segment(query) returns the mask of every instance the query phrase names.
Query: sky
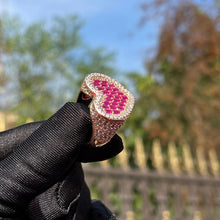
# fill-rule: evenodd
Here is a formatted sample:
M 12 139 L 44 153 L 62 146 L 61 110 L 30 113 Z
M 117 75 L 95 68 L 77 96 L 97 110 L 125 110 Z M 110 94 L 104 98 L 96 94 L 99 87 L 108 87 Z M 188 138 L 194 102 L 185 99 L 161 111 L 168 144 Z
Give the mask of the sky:
M 140 28 L 139 23 L 142 13 L 140 8 L 141 0 L 84 0 L 40 0 L 36 1 L 24 0 L 0 0 L 0 12 L 5 11 L 5 10 L 12 14 L 20 16 L 23 22 L 28 23 L 39 21 L 47 21 L 55 15 L 64 16 L 70 14 L 77 14 L 85 23 L 81 31 L 81 35 L 85 42 L 85 43 L 94 48 L 101 46 L 107 49 L 107 51 L 116 53 L 115 66 L 118 69 L 123 72 L 127 72 L 136 71 L 142 73 L 146 72 L 143 65 L 144 57 L 148 55 L 149 51 L 146 50 L 150 48 L 153 52 L 156 46 L 158 33 L 158 26 L 152 22 L 146 28 Z

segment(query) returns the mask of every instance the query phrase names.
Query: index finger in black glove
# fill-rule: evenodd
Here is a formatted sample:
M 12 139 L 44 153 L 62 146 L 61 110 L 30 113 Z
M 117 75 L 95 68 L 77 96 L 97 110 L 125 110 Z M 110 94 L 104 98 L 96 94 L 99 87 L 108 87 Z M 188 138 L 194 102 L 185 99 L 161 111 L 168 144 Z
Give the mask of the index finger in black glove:
M 123 149 L 123 145 L 122 140 L 116 133 L 111 140 L 106 144 L 100 147 L 92 147 L 88 145 L 86 145 L 83 147 L 81 149 L 77 160 L 81 162 L 95 162 L 104 160 L 109 159 L 115 156 L 120 153 Z
M 64 177 L 68 170 L 75 161 L 79 152 L 79 148 L 90 140 L 92 131 L 91 120 L 89 114 L 89 110 L 84 104 L 71 103 L 67 103 L 56 113 L 51 118 L 46 121 L 23 142 L 16 150 L 3 160 L 0 163 L 0 180 L 1 184 L 0 197 L 0 217 L 13 217 L 17 216 L 18 212 L 22 210 L 32 198 L 44 191 Z
M 104 160 L 109 159 L 115 156 L 120 153 L 123 149 L 123 144 L 121 139 L 116 133 L 111 140 L 106 144 L 100 147 L 94 147 L 90 145 L 85 145 L 81 147 L 79 155 L 77 159 L 80 162 L 95 162 Z M 34 122 L 23 125 L 4 132 L 0 133 L 0 160 L 16 149 L 19 145 L 21 143 L 29 136 L 42 124 L 43 124 L 43 120 L 42 122 Z

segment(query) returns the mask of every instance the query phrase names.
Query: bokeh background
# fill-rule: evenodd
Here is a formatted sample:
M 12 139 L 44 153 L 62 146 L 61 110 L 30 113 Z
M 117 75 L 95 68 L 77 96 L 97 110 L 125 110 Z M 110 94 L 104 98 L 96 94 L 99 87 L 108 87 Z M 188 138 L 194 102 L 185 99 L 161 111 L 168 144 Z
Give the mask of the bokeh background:
M 110 165 L 104 165 L 105 169 L 116 169 L 120 163 L 131 170 L 143 168 L 147 175 L 152 172 L 173 174 L 186 176 L 192 173 L 195 178 L 202 175 L 208 180 L 219 177 L 220 106 L 220 1 L 216 0 L 133 0 L 121 1 L 84 0 L 78 1 L 62 0 L 39 0 L 35 2 L 24 0 L 0 0 L 0 120 L 1 130 L 32 121 L 45 120 L 67 101 L 75 101 L 78 92 L 83 79 L 90 72 L 100 72 L 113 77 L 126 86 L 136 96 L 136 105 L 131 116 L 120 131 L 126 145 L 126 150 L 121 163 L 111 159 Z M 133 206 L 127 207 L 126 212 L 118 209 L 119 215 L 133 219 L 144 219 L 142 210 L 145 204 L 135 188 L 134 193 L 135 199 L 123 198 L 124 203 L 130 199 Z M 157 209 L 160 199 L 155 197 L 155 191 L 151 190 L 147 195 L 153 208 L 150 214 L 161 219 L 176 217 L 176 212 L 174 206 L 168 204 L 164 210 Z M 184 218 L 217 219 L 218 211 L 206 212 L 196 206 L 190 211 L 183 208 Z M 113 198 L 113 203 L 117 206 L 120 195 Z M 217 201 L 208 207 L 218 207 Z M 99 194 L 93 186 L 95 197 Z M 187 145 L 188 153 L 182 147 Z M 205 200 L 200 196 L 200 203 Z M 210 200 L 214 201 L 212 196 Z

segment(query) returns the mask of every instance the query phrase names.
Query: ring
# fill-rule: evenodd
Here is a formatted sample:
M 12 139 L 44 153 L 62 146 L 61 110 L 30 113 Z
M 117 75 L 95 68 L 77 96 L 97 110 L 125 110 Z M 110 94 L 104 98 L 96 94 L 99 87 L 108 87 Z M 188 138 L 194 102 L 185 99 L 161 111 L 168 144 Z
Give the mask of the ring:
M 77 98 L 77 102 L 81 102 L 87 104 L 90 108 L 90 113 L 92 121 L 93 129 L 93 134 L 92 138 L 90 142 L 94 143 L 97 146 L 101 146 L 109 142 L 121 126 L 122 126 L 129 116 L 133 109 L 135 100 L 133 95 L 118 82 L 110 77 L 100 73 L 90 73 L 84 80 L 80 89 L 79 94 Z

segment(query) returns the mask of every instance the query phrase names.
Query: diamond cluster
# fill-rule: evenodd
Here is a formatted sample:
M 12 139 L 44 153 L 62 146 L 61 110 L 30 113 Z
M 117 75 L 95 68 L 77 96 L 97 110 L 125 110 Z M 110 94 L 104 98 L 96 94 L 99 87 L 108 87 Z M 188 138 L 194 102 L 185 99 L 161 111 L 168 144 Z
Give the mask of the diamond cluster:
M 93 124 L 94 136 L 96 140 L 100 143 L 104 143 L 108 142 L 111 138 L 117 131 L 128 117 L 133 109 L 134 103 L 134 96 L 119 83 L 115 80 L 103 74 L 99 73 L 90 73 L 85 79 L 81 87 L 81 91 L 93 98 L 93 101 L 90 108 L 90 113 L 92 118 Z

